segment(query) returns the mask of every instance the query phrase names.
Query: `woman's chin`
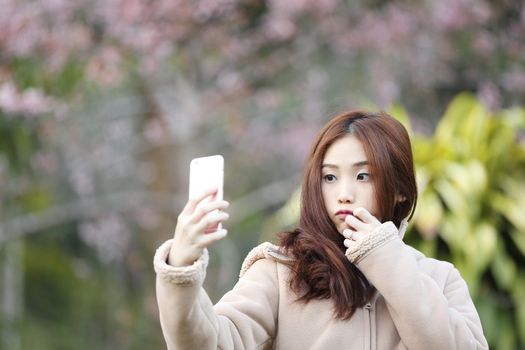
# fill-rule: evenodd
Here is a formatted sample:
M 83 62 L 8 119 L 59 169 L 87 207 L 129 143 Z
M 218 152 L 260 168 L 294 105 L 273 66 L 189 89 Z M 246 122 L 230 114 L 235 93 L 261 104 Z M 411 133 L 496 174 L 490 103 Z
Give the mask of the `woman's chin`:
M 337 231 L 342 235 L 344 230 L 348 228 L 347 227 L 343 225 L 339 225 L 338 227 L 337 225 Z

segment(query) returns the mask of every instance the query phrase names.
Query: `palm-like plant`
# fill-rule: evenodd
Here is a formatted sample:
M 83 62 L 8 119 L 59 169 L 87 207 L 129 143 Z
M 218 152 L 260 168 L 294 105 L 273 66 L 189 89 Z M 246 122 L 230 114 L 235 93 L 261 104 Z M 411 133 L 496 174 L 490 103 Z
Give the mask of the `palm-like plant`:
M 466 280 L 481 316 L 489 343 L 496 349 L 515 349 L 525 345 L 525 251 L 525 143 L 523 137 L 525 126 L 525 110 L 517 108 L 491 113 L 470 95 L 462 93 L 452 101 L 431 138 L 414 137 L 414 151 L 420 194 L 412 231 L 407 237 L 408 241 L 430 255 L 454 262 Z

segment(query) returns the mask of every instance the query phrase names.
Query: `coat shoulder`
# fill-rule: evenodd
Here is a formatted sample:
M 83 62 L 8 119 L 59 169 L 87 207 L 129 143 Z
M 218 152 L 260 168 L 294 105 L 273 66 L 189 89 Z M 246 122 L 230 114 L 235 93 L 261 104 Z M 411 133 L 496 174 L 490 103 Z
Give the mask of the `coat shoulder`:
M 261 259 L 269 259 L 279 263 L 290 264 L 294 259 L 284 253 L 282 249 L 278 246 L 269 242 L 264 242 L 257 246 L 252 249 L 247 255 L 242 264 L 240 272 L 238 277 L 242 277 L 250 268 L 255 262 Z

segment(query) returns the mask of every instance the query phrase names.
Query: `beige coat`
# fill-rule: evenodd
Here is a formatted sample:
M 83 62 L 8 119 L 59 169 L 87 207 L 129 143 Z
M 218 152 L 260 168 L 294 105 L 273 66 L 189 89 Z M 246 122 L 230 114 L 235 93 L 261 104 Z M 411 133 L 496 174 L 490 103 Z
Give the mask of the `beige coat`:
M 166 264 L 172 241 L 164 242 L 155 255 L 154 264 L 157 275 L 157 296 L 162 330 L 169 349 L 273 349 L 294 350 L 317 349 L 321 350 L 342 349 L 410 349 L 432 350 L 457 349 L 488 349 L 478 314 L 469 295 L 467 286 L 457 270 L 451 264 L 426 257 L 416 250 L 404 244 L 398 235 L 397 228 L 391 223 L 384 223 L 379 229 L 373 241 L 363 242 L 359 252 L 354 252 L 350 260 L 356 264 L 378 291 L 372 300 L 346 321 L 334 320 L 331 300 L 318 300 L 303 304 L 294 302 L 296 295 L 290 291 L 287 282 L 290 271 L 288 264 L 291 259 L 280 252 L 277 246 L 265 243 L 252 250 L 244 262 L 238 283 L 214 307 L 202 286 L 208 261 L 207 252 L 190 267 L 175 268 Z

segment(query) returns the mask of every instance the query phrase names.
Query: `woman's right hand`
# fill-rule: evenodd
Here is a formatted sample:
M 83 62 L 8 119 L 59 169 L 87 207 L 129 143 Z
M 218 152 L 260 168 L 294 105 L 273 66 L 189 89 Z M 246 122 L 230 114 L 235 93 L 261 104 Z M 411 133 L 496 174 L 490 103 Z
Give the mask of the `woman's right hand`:
M 204 249 L 213 243 L 225 237 L 227 233 L 226 229 L 215 230 L 214 232 L 208 233 L 210 227 L 217 227 L 219 223 L 228 219 L 229 215 L 224 211 L 229 205 L 228 201 L 220 200 L 206 201 L 205 199 L 216 194 L 218 188 L 214 188 L 204 192 L 201 196 L 189 200 L 178 217 L 173 242 L 168 259 L 169 264 L 176 267 L 192 265 L 202 254 Z

